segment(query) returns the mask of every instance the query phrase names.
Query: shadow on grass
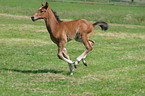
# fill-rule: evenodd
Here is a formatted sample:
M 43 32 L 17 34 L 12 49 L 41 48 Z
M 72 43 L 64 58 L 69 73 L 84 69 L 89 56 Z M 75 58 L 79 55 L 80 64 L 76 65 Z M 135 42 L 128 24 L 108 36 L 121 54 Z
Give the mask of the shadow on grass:
M 27 73 L 35 73 L 33 74 L 40 73 L 56 73 L 54 74 L 58 73 L 62 73 L 64 71 L 58 71 L 51 69 L 50 70 L 46 69 L 40 70 L 24 70 L 14 69 L 2 68 L 2 70 L 12 71 L 16 72 Z

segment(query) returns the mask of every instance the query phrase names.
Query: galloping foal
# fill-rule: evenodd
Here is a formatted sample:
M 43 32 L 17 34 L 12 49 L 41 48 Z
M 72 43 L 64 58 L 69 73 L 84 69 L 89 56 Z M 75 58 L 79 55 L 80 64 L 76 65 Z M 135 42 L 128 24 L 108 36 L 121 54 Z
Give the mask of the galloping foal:
M 87 38 L 94 32 L 94 27 L 96 26 L 100 26 L 103 30 L 107 30 L 108 28 L 108 24 L 104 22 L 97 22 L 93 24 L 92 24 L 88 21 L 84 19 L 80 19 L 67 22 L 59 22 L 58 18 L 56 18 L 53 12 L 49 7 L 49 5 L 47 1 L 45 5 L 42 1 L 42 7 L 30 18 L 34 21 L 35 21 L 39 19 L 44 19 L 44 20 L 46 24 L 47 29 L 50 35 L 51 39 L 58 47 L 58 55 L 59 59 L 61 59 L 67 62 L 68 62 L 70 70 L 70 74 L 73 75 L 74 70 L 72 65 L 73 63 L 75 68 L 76 68 L 78 64 L 78 63 L 81 59 L 83 63 L 86 67 L 87 65 L 87 61 L 86 63 L 85 59 L 88 53 L 92 50 L 92 47 L 94 44 L 96 42 Z M 79 55 L 75 61 L 72 61 L 70 60 L 66 50 L 65 46 L 68 41 L 72 40 L 73 39 L 74 39 L 79 42 L 81 42 L 85 45 L 86 49 L 80 56 Z

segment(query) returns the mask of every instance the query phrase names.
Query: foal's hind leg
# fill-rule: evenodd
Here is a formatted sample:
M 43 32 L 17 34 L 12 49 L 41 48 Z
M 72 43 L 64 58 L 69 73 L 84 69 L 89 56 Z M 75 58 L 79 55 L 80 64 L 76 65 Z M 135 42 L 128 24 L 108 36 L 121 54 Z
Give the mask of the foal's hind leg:
M 86 50 L 78 57 L 77 58 L 75 61 L 75 68 L 77 68 L 78 62 L 84 58 L 85 58 L 88 53 L 93 49 L 91 44 L 88 42 L 91 42 L 91 40 L 88 40 L 87 36 L 82 36 L 82 39 L 84 44 L 86 48 Z M 85 61 L 84 59 L 84 63 L 87 63 Z
M 83 64 L 86 66 L 88 66 L 88 65 L 85 59 L 86 59 L 87 53 L 82 59 Z M 94 40 L 90 40 L 89 38 L 89 43 L 92 47 L 95 43 L 95 41 Z
M 70 63 L 68 63 L 70 71 L 70 75 L 73 75 L 74 70 L 72 64 Z M 68 59 L 70 59 L 68 54 L 66 48 L 64 48 L 63 53 L 64 56 Z

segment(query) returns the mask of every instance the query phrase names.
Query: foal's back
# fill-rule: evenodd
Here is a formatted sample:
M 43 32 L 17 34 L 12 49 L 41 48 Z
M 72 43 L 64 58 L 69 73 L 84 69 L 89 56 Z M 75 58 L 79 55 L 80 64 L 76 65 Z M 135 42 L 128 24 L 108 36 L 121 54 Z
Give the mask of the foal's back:
M 81 35 L 90 35 L 94 30 L 94 28 L 92 24 L 88 21 L 84 19 L 79 19 L 75 20 L 67 22 L 60 22 L 60 27 L 61 27 L 59 31 L 63 32 L 65 35 L 66 33 L 66 35 L 68 39 L 69 40 L 73 39 L 77 36 L 76 35 L 80 34 Z

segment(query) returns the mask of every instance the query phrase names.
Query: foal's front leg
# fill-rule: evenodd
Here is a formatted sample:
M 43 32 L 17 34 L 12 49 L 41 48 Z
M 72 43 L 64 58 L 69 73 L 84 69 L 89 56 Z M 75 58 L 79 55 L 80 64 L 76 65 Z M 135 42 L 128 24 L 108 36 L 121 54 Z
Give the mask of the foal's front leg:
M 63 55 L 63 51 L 66 44 L 66 42 L 65 41 L 61 41 L 58 45 L 58 55 L 59 59 L 61 59 L 71 64 L 74 62 L 72 61 L 71 60 L 64 57 Z
M 61 59 L 67 62 L 68 62 L 71 74 L 70 72 L 70 75 L 73 75 L 74 70 L 72 64 L 74 62 L 69 59 L 69 54 L 68 56 L 67 51 L 65 47 L 66 43 L 65 41 L 61 41 L 58 46 L 58 55 L 59 59 Z
M 73 75 L 74 70 L 72 64 L 70 63 L 68 63 L 70 71 L 70 75 Z M 64 56 L 68 59 L 69 59 L 69 56 L 67 52 L 66 48 L 64 48 L 63 53 Z

